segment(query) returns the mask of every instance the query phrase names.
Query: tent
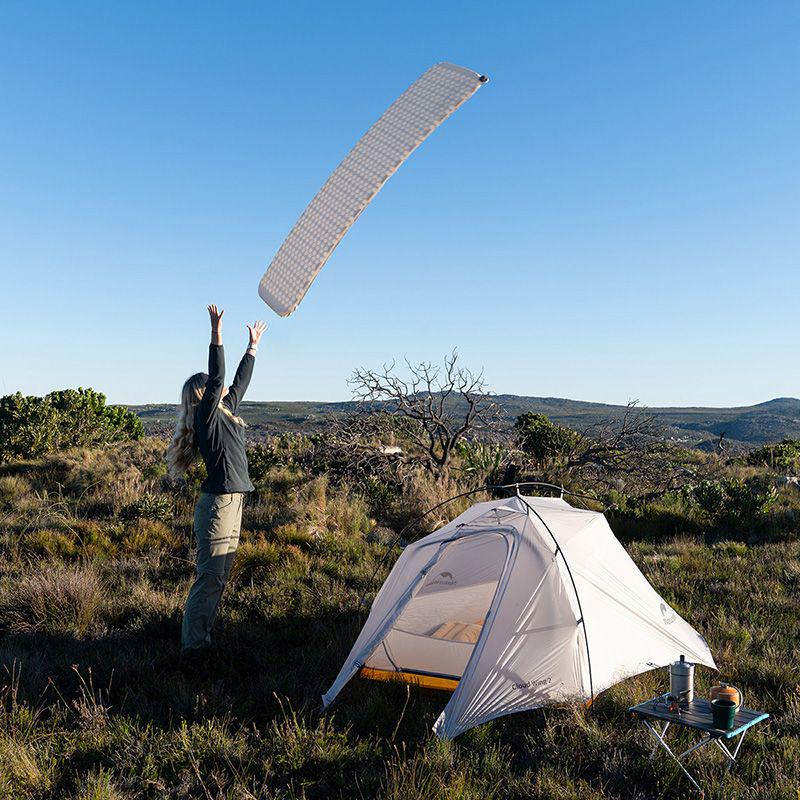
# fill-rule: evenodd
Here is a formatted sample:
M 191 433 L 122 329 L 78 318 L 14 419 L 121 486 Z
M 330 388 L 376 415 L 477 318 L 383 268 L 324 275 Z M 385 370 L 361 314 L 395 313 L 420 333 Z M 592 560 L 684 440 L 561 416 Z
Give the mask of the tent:
M 397 679 L 454 691 L 433 728 L 438 737 L 449 739 L 494 718 L 556 702 L 590 701 L 601 691 L 626 678 L 678 659 L 682 653 L 690 661 L 716 668 L 705 639 L 683 619 L 656 592 L 614 536 L 603 514 L 572 507 L 561 498 L 518 496 L 478 503 L 437 531 L 406 547 L 374 600 L 369 617 L 332 686 L 322 698 L 327 708 L 354 674 L 377 679 Z

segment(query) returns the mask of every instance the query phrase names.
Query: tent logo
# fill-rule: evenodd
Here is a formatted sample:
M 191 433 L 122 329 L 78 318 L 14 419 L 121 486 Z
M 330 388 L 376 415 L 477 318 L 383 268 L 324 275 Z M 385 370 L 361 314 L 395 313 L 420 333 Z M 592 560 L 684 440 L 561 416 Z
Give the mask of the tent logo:
M 676 620 L 676 616 L 675 612 L 671 609 L 663 602 L 660 605 L 660 609 L 663 619 L 665 625 L 668 625 L 672 623 Z
M 439 573 L 439 574 L 435 580 L 431 581 L 430 585 L 454 585 L 458 582 L 454 578 L 453 574 L 447 571 Z
M 530 680 L 523 683 L 516 683 L 512 685 L 512 689 L 518 690 L 532 688 L 539 688 L 550 684 L 552 679 L 550 676 L 539 680 Z

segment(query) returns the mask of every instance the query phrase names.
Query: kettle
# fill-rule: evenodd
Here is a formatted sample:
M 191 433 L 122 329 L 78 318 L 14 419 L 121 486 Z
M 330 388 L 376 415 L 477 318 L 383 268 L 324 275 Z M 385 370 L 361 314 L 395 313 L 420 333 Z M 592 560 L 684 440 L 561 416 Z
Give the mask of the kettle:
M 709 691 L 709 703 L 715 699 L 722 699 L 729 700 L 735 703 L 737 712 L 743 703 L 743 693 L 735 686 L 722 682 L 719 684 L 711 687 Z
M 695 664 L 685 661 L 685 655 L 682 654 L 679 661 L 671 663 L 669 668 L 670 682 L 670 695 L 675 698 L 680 706 L 685 707 L 689 705 L 694 699 L 693 683 Z

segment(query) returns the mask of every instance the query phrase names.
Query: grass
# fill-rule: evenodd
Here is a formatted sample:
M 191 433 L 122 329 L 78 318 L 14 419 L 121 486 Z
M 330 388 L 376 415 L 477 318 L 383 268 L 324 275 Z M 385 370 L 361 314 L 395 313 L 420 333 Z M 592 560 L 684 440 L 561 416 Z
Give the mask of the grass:
M 105 601 L 104 591 L 98 575 L 89 562 L 86 566 L 66 567 L 60 564 L 52 565 L 39 563 L 30 564 L 30 571 L 17 579 L 6 579 L 0 586 L 0 628 L 13 632 L 40 632 L 54 634 L 65 633 L 80 637 L 86 636 L 94 625 L 102 616 L 102 607 Z
M 500 798 L 654 800 L 688 796 L 690 787 L 675 766 L 661 757 L 648 766 L 649 742 L 625 709 L 667 687 L 665 672 L 656 671 L 619 684 L 599 697 L 590 713 L 562 707 L 514 715 L 471 730 L 454 742 L 439 742 L 429 730 L 448 697 L 440 692 L 353 680 L 328 715 L 320 711 L 320 696 L 332 682 L 366 615 L 357 605 L 362 592 L 374 593 L 386 569 L 368 583 L 392 533 L 381 526 L 366 501 L 352 493 L 281 468 L 264 477 L 245 509 L 241 549 L 218 621 L 216 653 L 208 665 L 192 674 L 180 670 L 178 644 L 182 607 L 191 579 L 191 493 L 171 490 L 163 483 L 158 443 L 147 442 L 79 452 L 0 469 L 0 798 L 40 799 L 251 798 L 359 798 L 456 800 Z M 664 502 L 649 523 L 647 514 L 611 516 L 630 553 L 656 587 L 710 642 L 723 678 L 743 688 L 748 705 L 769 710 L 772 720 L 749 733 L 724 798 L 798 800 L 800 780 L 800 538 L 782 516 L 780 535 L 769 535 L 765 527 L 728 537 L 706 535 L 682 507 Z M 721 766 L 713 756 L 691 761 L 701 778 L 712 784 Z M 696 688 L 703 693 L 718 676 L 699 667 Z M 439 497 L 445 487 L 420 487 L 419 505 Z M 776 514 L 795 508 L 788 493 Z

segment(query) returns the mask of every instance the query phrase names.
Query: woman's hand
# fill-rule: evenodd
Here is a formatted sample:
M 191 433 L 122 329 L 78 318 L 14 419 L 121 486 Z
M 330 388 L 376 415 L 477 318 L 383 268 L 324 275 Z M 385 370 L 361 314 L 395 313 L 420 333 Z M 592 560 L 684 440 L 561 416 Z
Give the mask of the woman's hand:
M 222 343 L 221 337 L 222 325 L 222 318 L 224 314 L 224 310 L 219 310 L 215 304 L 207 306 L 211 322 L 212 336 L 212 343 L 218 345 Z
M 251 348 L 256 349 L 263 334 L 267 327 L 267 326 L 264 322 L 259 320 L 252 325 L 247 326 L 250 338 L 249 343 L 249 349 Z

